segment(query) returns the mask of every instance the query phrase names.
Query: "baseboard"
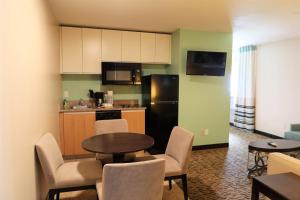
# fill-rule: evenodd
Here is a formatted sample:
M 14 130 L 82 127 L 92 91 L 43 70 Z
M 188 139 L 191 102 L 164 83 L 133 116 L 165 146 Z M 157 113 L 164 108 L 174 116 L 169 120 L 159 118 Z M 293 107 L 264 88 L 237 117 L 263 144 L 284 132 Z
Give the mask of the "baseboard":
M 284 138 L 270 133 L 265 132 L 255 129 L 254 128 L 254 133 L 268 137 L 274 139 L 282 139 Z M 234 123 L 230 122 L 230 126 L 236 127 L 234 125 Z
M 282 139 L 284 138 L 270 133 L 269 133 L 258 130 L 257 131 L 255 128 L 254 133 L 268 137 L 274 139 Z
M 193 151 L 198 150 L 214 149 L 217 148 L 227 148 L 229 145 L 229 143 L 218 143 L 220 144 L 215 144 L 201 145 L 197 145 L 192 147 L 192 149 Z

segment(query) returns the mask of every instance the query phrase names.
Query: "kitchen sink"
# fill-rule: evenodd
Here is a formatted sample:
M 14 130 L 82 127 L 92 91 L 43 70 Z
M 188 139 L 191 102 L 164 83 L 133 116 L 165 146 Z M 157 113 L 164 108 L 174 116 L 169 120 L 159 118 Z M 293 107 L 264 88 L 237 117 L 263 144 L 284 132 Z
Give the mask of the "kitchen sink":
M 90 108 L 86 105 L 75 105 L 75 107 L 74 105 L 72 109 L 77 110 L 83 109 L 87 109 Z

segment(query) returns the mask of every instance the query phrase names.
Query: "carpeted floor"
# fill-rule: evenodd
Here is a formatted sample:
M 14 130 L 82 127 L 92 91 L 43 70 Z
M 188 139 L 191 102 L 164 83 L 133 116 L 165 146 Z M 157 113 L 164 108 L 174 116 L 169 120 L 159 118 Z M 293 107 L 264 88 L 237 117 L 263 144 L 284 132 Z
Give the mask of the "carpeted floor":
M 265 138 L 265 137 L 255 134 L 244 132 L 231 127 L 230 134 L 229 148 L 224 148 L 205 150 L 193 151 L 188 173 L 188 182 L 189 198 L 192 200 L 242 200 L 250 199 L 251 191 L 251 181 L 247 177 L 248 143 L 252 141 Z M 66 200 L 96 200 L 96 192 L 92 191 L 87 191 L 83 192 L 62 193 L 61 199 Z M 181 200 L 183 197 L 180 187 L 176 186 L 172 190 L 168 190 L 168 187 L 165 187 L 163 200 Z
M 221 200 L 225 199 L 236 200 L 251 199 L 251 181 L 247 177 L 248 146 L 249 142 L 265 138 L 265 137 L 256 134 L 244 132 L 234 128 L 231 128 L 230 138 L 229 143 L 230 143 L 229 148 L 213 149 L 209 150 L 193 151 L 191 162 L 189 166 L 188 176 L 189 196 L 191 200 Z

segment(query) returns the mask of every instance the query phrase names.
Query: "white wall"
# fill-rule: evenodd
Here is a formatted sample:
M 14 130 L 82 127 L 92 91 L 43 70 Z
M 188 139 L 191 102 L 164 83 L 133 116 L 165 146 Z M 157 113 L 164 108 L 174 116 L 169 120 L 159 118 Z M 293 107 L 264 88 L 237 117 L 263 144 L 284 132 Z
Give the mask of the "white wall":
M 285 131 L 289 130 L 290 123 L 300 123 L 300 38 L 296 39 L 292 39 L 258 46 L 257 84 L 256 111 L 256 129 L 262 131 L 281 136 L 283 136 Z
M 1 110 L 0 115 L 0 157 L 1 155 L 0 175 L 1 179 L 0 184 L 0 199 L 17 200 L 38 200 L 42 199 L 41 194 L 45 192 L 38 163 L 35 156 L 34 145 L 41 135 L 48 131 L 58 134 L 58 119 L 60 86 L 59 63 L 59 30 L 56 21 L 52 15 L 46 0 L 1 0 L 0 12 L 1 24 L 1 48 L 0 99 L 0 106 Z

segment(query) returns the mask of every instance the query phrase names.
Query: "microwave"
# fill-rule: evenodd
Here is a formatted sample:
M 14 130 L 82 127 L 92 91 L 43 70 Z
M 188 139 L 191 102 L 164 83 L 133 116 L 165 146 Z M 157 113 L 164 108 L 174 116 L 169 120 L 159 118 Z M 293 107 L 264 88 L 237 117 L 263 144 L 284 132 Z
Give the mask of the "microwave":
M 105 85 L 141 85 L 141 64 L 139 63 L 126 63 L 106 62 L 102 62 L 102 84 Z

